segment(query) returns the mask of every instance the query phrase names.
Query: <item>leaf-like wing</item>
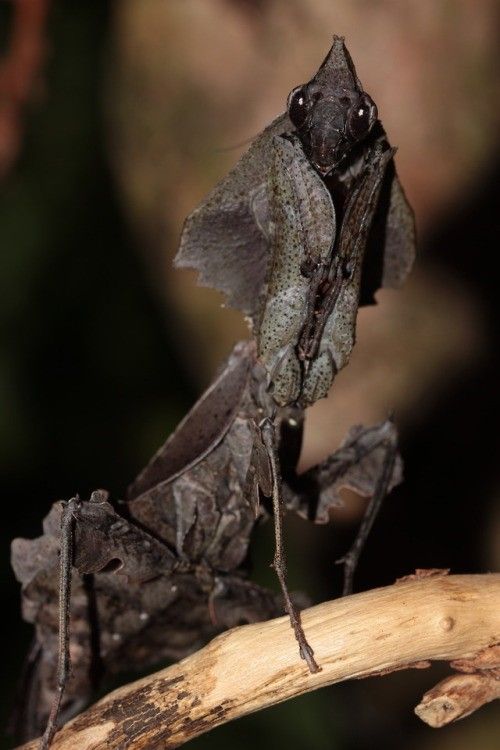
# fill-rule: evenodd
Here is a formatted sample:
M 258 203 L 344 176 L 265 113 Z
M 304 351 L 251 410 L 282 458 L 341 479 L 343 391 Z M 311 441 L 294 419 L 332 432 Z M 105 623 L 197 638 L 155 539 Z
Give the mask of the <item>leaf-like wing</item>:
M 268 240 L 266 236 L 267 216 L 266 196 L 264 188 L 272 157 L 272 136 L 289 132 L 293 129 L 286 113 L 276 118 L 256 139 L 229 174 L 214 188 L 208 196 L 188 217 L 183 229 L 179 251 L 175 260 L 176 267 L 195 268 L 199 273 L 199 284 L 219 290 L 227 296 L 228 304 L 253 317 L 257 311 L 259 296 L 265 283 L 269 259 Z
M 247 384 L 253 359 L 254 346 L 248 342 L 243 342 L 236 345 L 219 377 L 209 387 L 171 435 L 131 485 L 127 493 L 128 499 L 132 500 L 162 482 L 171 481 L 203 459 L 225 435 L 235 416 Z
M 413 210 L 409 204 L 396 172 L 393 166 L 389 206 L 386 223 L 382 285 L 386 287 L 398 287 L 403 284 L 412 267 L 415 257 L 416 243 L 415 220 Z
M 362 305 L 375 303 L 374 294 L 381 287 L 397 288 L 402 285 L 411 270 L 415 258 L 416 248 L 416 237 L 414 213 L 406 197 L 395 168 L 393 159 L 387 167 L 383 185 L 367 244 L 363 269 L 360 303 Z

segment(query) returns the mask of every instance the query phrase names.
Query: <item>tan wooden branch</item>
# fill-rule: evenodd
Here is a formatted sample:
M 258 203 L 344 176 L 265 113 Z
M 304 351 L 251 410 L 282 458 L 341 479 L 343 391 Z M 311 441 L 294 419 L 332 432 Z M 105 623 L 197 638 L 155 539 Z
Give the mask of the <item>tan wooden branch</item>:
M 302 612 L 303 626 L 322 670 L 312 675 L 298 656 L 297 647 L 287 617 L 240 627 L 219 636 L 202 649 L 175 665 L 114 691 L 65 726 L 55 737 L 52 750 L 102 750 L 176 747 L 218 725 L 314 689 L 348 679 L 377 675 L 398 669 L 427 666 L 430 660 L 458 661 L 456 667 L 470 673 L 456 675 L 430 691 L 416 709 L 418 716 L 434 727 L 466 715 L 482 704 L 499 696 L 500 656 L 500 574 L 448 576 L 441 574 L 429 576 L 422 573 L 396 584 L 318 605 Z M 35 750 L 34 742 L 23 746 L 25 750 Z

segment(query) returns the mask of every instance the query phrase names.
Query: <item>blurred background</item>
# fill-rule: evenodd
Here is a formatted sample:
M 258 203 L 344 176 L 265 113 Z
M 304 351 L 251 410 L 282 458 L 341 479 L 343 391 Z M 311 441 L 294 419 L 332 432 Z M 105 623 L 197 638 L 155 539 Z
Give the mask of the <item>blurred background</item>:
M 415 271 L 403 290 L 378 292 L 378 305 L 359 314 L 358 341 L 350 366 L 339 375 L 331 397 L 311 408 L 302 463 L 306 468 L 332 451 L 352 423 L 372 423 L 394 409 L 401 432 L 406 482 L 388 498 L 365 550 L 357 577 L 358 590 L 386 584 L 418 567 L 450 567 L 454 573 L 498 570 L 500 560 L 499 373 L 500 312 L 496 262 L 500 238 L 500 8 L 496 0 L 376 0 L 88 0 L 81 2 L 38 0 L 0 0 L 0 378 L 1 599 L 5 646 L 2 658 L 2 728 L 6 723 L 31 629 L 20 620 L 18 587 L 9 566 L 9 542 L 14 536 L 35 537 L 53 500 L 105 486 L 116 499 L 202 390 L 235 340 L 247 335 L 239 313 L 222 308 L 219 294 L 195 287 L 195 275 L 171 267 L 184 217 L 238 158 L 244 147 L 283 107 L 290 88 L 309 79 L 329 49 L 332 33 L 343 34 L 365 88 L 373 97 L 397 155 L 399 174 L 417 214 L 419 254 Z M 291 748 L 453 750 L 496 748 L 500 731 L 499 707 L 491 705 L 456 725 L 437 731 L 422 725 L 411 712 L 422 694 L 447 672 L 437 667 L 331 687 L 231 724 L 193 742 L 193 748 L 275 746 L 278 741 Z M 290 583 L 316 601 L 339 594 L 340 572 L 332 563 L 348 546 L 363 509 L 362 500 L 350 495 L 330 528 L 312 528 L 297 519 L 287 519 Z M 274 587 L 268 565 L 272 552 L 272 528 L 259 528 L 253 549 L 254 578 Z

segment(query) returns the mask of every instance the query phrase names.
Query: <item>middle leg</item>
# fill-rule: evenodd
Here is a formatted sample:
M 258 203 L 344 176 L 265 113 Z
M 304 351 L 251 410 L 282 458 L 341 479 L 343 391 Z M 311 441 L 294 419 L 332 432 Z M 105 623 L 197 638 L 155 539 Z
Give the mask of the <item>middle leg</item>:
M 295 482 L 285 487 L 287 507 L 294 510 L 304 517 L 317 523 L 327 523 L 330 519 L 330 509 L 343 505 L 340 494 L 341 488 L 349 488 L 370 500 L 353 544 L 345 556 L 337 562 L 344 564 L 344 595 L 351 593 L 354 573 L 364 545 L 385 497 L 402 479 L 402 463 L 397 450 L 397 431 L 391 419 L 368 428 L 356 427 L 351 429 L 339 449 L 318 465 L 296 478 Z

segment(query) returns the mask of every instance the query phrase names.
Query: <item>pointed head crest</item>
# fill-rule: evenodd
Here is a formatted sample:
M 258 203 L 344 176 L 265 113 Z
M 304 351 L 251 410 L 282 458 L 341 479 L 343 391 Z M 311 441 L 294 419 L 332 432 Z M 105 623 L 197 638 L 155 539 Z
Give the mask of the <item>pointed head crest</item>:
M 351 58 L 346 48 L 342 37 L 335 36 L 330 50 L 315 76 L 306 84 L 297 87 L 289 94 L 287 106 L 289 117 L 296 129 L 306 154 L 318 171 L 325 176 L 340 164 L 356 145 L 365 139 L 377 120 L 378 115 L 375 103 L 364 91 L 358 78 Z
M 357 75 L 352 59 L 345 45 L 344 38 L 334 34 L 332 46 L 327 54 L 313 80 L 318 84 L 327 86 L 335 80 L 337 88 L 344 87 L 349 90 L 357 90 L 362 93 L 362 86 Z

